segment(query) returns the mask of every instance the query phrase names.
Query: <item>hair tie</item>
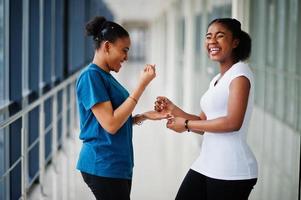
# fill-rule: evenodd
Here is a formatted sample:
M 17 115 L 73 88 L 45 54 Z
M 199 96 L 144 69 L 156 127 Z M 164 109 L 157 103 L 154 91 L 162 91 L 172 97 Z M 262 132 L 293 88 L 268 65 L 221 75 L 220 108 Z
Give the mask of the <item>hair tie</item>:
M 109 30 L 113 30 L 115 28 L 112 26 L 108 26 L 110 27 L 105 27 L 104 29 L 100 31 L 100 38 L 103 39 L 104 39 L 104 37 Z
M 98 33 L 97 31 L 97 36 L 93 39 L 96 41 L 100 41 L 102 39 L 104 34 L 101 32 L 106 29 L 105 28 L 105 27 L 107 23 L 107 22 L 106 18 L 100 27 Z

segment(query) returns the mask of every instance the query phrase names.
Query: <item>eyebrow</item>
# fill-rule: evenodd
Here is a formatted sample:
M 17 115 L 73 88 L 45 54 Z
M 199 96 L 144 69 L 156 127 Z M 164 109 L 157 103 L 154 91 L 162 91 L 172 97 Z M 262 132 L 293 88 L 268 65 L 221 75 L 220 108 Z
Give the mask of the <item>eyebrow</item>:
M 222 31 L 219 31 L 215 34 L 223 33 L 221 34 L 225 34 L 226 33 Z M 206 36 L 211 35 L 213 34 L 211 33 L 207 33 Z

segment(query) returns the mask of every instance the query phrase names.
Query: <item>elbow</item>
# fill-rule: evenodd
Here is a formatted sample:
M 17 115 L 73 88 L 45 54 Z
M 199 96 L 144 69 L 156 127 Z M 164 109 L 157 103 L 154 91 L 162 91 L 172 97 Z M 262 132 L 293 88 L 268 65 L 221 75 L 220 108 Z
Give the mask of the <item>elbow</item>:
M 117 134 L 119 129 L 121 128 L 123 124 L 120 124 L 116 119 L 112 118 L 110 119 L 109 119 L 102 121 L 98 120 L 98 121 L 100 125 L 105 131 L 111 135 L 113 135 Z
M 241 128 L 243 124 L 243 117 L 242 119 L 235 117 L 231 116 L 227 116 L 229 117 L 226 117 L 224 122 L 226 127 L 226 129 L 228 132 L 232 132 L 239 131 Z
M 238 131 L 241 129 L 242 125 L 242 123 L 229 123 L 229 124 L 228 128 L 229 132 Z
M 237 127 L 233 127 L 233 131 L 239 131 L 241 127 L 242 126 L 235 126 Z
M 115 135 L 119 129 L 114 123 L 109 123 L 105 125 L 102 125 L 102 126 L 106 132 L 107 132 L 111 135 Z
M 104 128 L 109 134 L 114 135 L 117 133 L 118 129 L 113 127 L 106 127 L 108 128 Z
M 102 129 L 111 135 L 115 135 L 117 133 L 121 126 L 120 126 L 115 118 L 108 116 L 104 119 L 102 119 L 96 115 L 95 115 L 99 125 Z

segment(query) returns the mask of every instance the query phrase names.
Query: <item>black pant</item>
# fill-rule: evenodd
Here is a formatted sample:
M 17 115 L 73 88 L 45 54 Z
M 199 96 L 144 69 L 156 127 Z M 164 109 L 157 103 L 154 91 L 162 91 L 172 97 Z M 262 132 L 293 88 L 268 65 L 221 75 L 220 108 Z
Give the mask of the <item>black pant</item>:
M 250 193 L 257 181 L 257 179 L 239 180 L 222 180 L 210 178 L 190 169 L 184 179 L 180 187 L 175 200 L 247 200 Z
M 81 172 L 83 178 L 85 182 L 91 190 L 96 198 L 98 200 L 130 200 L 131 182 L 131 180 L 126 179 L 110 178 L 97 176 Z

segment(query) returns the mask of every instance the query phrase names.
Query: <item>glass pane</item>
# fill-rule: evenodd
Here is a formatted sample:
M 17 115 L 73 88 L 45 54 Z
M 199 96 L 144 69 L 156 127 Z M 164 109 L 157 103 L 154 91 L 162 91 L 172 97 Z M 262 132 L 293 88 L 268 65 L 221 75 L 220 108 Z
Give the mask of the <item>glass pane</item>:
M 252 50 L 251 65 L 254 66 L 255 75 L 256 105 L 253 114 L 249 135 L 251 148 L 254 150 L 256 157 L 259 162 L 259 169 L 262 179 L 258 179 L 257 186 L 257 190 L 252 191 L 252 199 L 272 199 L 276 200 L 289 199 L 297 199 L 299 188 L 299 177 L 293 174 L 299 174 L 300 154 L 300 122 L 300 79 L 296 72 L 301 69 L 299 68 L 300 42 L 298 28 L 300 29 L 300 4 L 297 5 L 298 0 L 291 0 L 287 1 L 277 0 L 252 0 L 250 3 L 250 31 L 252 39 Z M 278 174 L 277 179 L 272 174 Z M 286 185 L 285 190 L 281 185 Z M 286 162 L 282 162 L 285 157 Z
M 43 62 L 44 60 L 43 67 L 43 78 L 44 84 L 51 84 L 51 79 L 52 71 L 51 66 L 52 62 L 51 57 L 51 50 L 52 46 L 51 42 L 52 31 L 51 22 L 51 1 L 45 1 L 44 14 L 44 26 L 43 35 L 44 49 Z
M 232 13 L 232 5 L 231 1 L 227 1 L 229 0 L 220 2 L 216 1 L 210 1 L 210 3 L 212 7 L 212 9 L 209 17 L 209 21 L 210 21 L 216 18 L 231 17 Z
M 301 105 L 300 107 L 301 103 L 301 96 L 300 98 L 301 90 L 301 79 L 297 80 L 297 85 L 299 86 L 297 90 L 298 97 L 297 104 L 298 105 L 297 112 L 297 130 L 299 133 L 300 135 L 301 131 Z
M 5 94 L 4 89 L 5 89 L 4 78 L 5 71 L 4 70 L 4 15 L 3 0 L 0 0 L 0 106 L 3 105 L 4 99 L 5 98 L 4 95 Z
M 144 62 L 146 55 L 145 56 L 146 51 L 145 53 L 146 42 L 145 44 L 146 38 L 146 29 L 143 27 L 131 27 L 126 30 L 128 30 L 131 37 L 131 49 L 129 52 L 129 60 L 133 62 Z
M 5 166 L 6 162 L 5 153 L 5 133 L 4 129 L 1 129 L 0 132 L 0 161 L 1 159 L 0 166 L 0 179 L 2 179 L 2 177 L 4 174 L 6 169 Z M 7 187 L 6 186 L 6 180 L 9 180 L 5 177 L 4 179 L 0 181 L 0 199 L 5 199 L 5 195 L 6 195 L 5 191 Z M 4 116 L 2 115 L 0 115 L 0 120 L 1 122 L 4 118 Z
M 40 13 L 40 8 L 39 0 L 30 0 L 30 5 L 29 27 L 30 34 L 29 35 L 29 72 L 31 73 L 28 73 L 29 77 L 29 89 L 34 92 L 36 92 L 36 96 L 37 96 L 39 88 L 39 55 L 40 51 L 39 46 L 39 31 L 40 27 L 39 24 L 40 16 L 39 11 Z
M 210 7 L 212 7 L 212 10 L 209 12 L 208 17 L 208 21 L 206 25 L 206 26 L 213 20 L 217 18 L 222 18 L 231 17 L 232 13 L 232 5 L 231 1 L 227 0 L 223 0 L 225 1 L 210 1 Z M 217 74 L 219 73 L 219 70 L 217 62 L 212 62 L 207 56 L 207 62 L 206 64 L 207 68 L 207 72 L 211 79 Z M 205 32 L 207 32 L 207 27 L 206 30 Z M 202 38 L 205 38 L 205 34 L 204 37 Z
M 5 72 L 4 69 L 4 9 L 3 0 L 0 0 L 0 108 L 4 103 L 4 97 L 5 99 L 4 93 L 5 95 L 4 88 L 5 90 L 4 77 Z M 2 179 L 2 175 L 4 174 L 5 166 L 5 153 L 4 138 L 4 130 L 0 128 L 0 179 Z M 5 199 L 5 180 L 7 179 L 3 179 L 0 183 L 0 199 Z M 0 114 L 0 122 L 4 119 L 4 115 Z

